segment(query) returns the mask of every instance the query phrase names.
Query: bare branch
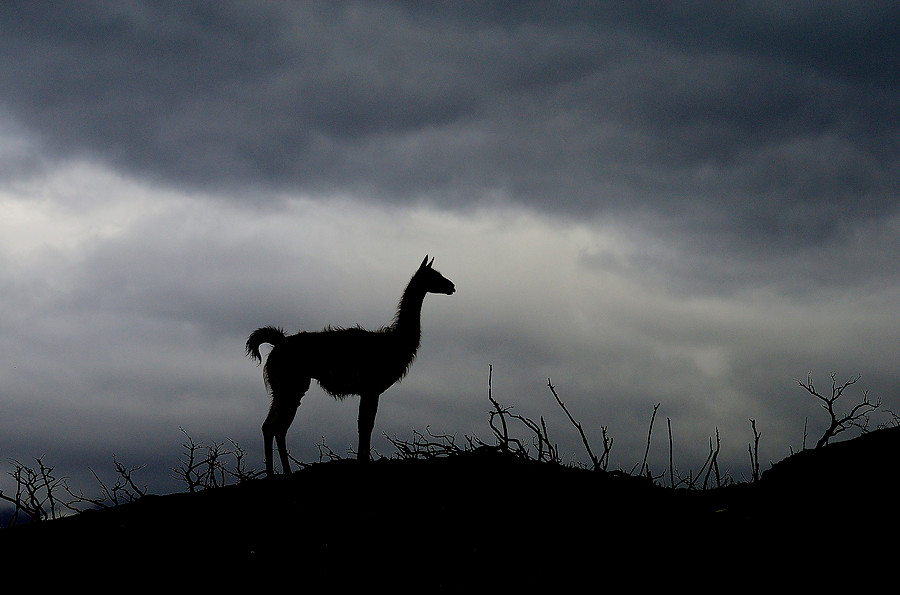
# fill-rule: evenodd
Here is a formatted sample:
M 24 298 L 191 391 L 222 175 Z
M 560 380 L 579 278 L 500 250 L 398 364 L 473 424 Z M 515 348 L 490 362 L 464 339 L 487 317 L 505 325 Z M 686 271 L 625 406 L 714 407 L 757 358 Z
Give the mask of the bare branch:
M 869 402 L 867 390 L 863 395 L 863 400 L 852 407 L 848 413 L 840 416 L 835 409 L 835 404 L 848 388 L 860 380 L 860 376 L 851 377 L 843 383 L 838 383 L 835 374 L 831 373 L 831 395 L 826 397 L 816 389 L 809 373 L 806 382 L 794 380 L 811 395 L 820 401 L 823 408 L 828 413 L 830 420 L 829 426 L 817 442 L 816 448 L 820 448 L 828 443 L 830 439 L 852 427 L 857 427 L 866 432 L 869 413 L 880 407 L 880 402 Z
M 638 475 L 650 477 L 650 471 L 647 462 L 651 441 L 652 433 L 655 417 L 660 406 L 660 402 L 654 406 L 649 426 L 645 451 Z
M 756 423 L 754 419 L 750 419 L 752 429 L 754 437 L 754 441 L 752 445 L 748 445 L 750 457 L 752 480 L 754 483 L 758 482 L 760 477 L 759 470 L 759 459 L 758 454 L 760 434 L 756 428 Z
M 584 446 L 591 460 L 594 470 L 601 469 L 605 470 L 608 464 L 609 456 L 609 449 L 611 446 L 611 442 L 607 440 L 606 432 L 606 428 L 603 428 L 604 440 L 603 439 L 604 451 L 600 458 L 595 455 L 585 434 L 581 423 L 575 420 L 559 396 L 551 382 L 549 377 L 547 385 L 553 396 L 570 421 L 576 428 L 582 440 Z

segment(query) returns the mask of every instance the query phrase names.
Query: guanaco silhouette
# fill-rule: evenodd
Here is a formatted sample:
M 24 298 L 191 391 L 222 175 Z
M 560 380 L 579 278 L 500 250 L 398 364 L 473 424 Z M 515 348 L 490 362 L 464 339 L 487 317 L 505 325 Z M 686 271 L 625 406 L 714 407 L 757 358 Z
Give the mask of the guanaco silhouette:
M 328 328 L 317 332 L 301 332 L 287 337 L 282 329 L 271 326 L 259 328 L 250 335 L 246 343 L 246 353 L 259 364 L 263 361 L 258 347 L 265 343 L 273 345 L 266 361 L 263 373 L 265 384 L 271 396 L 271 405 L 262 427 L 264 441 L 267 476 L 274 476 L 273 453 L 273 438 L 277 445 L 283 473 L 290 473 L 285 438 L 302 399 L 314 378 L 327 393 L 338 399 L 353 395 L 360 396 L 358 419 L 359 442 L 356 459 L 363 461 L 370 460 L 370 442 L 380 395 L 407 374 L 415 358 L 421 341 L 421 310 L 426 293 L 454 294 L 456 286 L 433 268 L 427 254 L 404 291 L 392 324 L 375 331 L 359 328 Z

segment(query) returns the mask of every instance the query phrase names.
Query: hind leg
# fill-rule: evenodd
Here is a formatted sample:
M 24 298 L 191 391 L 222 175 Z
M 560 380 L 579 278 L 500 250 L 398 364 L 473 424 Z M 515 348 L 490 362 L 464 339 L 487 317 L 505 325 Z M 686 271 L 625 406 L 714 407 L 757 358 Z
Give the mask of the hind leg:
M 268 423 L 271 417 L 271 413 L 270 413 L 263 425 L 262 429 L 264 437 L 264 447 L 266 471 L 267 478 L 274 476 L 273 452 L 272 453 L 274 433 L 271 429 L 271 424 Z
M 272 403 L 268 414 L 263 424 L 262 429 L 264 440 L 266 467 L 266 474 L 271 478 L 274 474 L 273 451 L 273 440 L 278 450 L 283 473 L 290 474 L 290 467 L 286 444 L 286 435 L 289 427 L 294 419 L 302 397 L 309 385 L 309 378 L 303 384 L 294 388 L 287 394 L 280 390 L 272 390 Z
M 288 474 L 289 470 L 285 441 L 286 433 L 296 414 L 297 406 L 286 406 L 282 403 L 278 403 L 274 401 L 262 426 L 264 440 L 266 467 L 266 474 L 270 477 L 274 475 L 273 450 L 273 440 L 276 444 L 279 452 L 283 472 Z

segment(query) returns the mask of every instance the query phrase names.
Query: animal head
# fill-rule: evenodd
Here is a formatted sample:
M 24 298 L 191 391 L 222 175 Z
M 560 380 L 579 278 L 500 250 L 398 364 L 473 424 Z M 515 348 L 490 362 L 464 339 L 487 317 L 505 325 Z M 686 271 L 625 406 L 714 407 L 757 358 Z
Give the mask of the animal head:
M 427 254 L 414 276 L 421 281 L 426 292 L 433 293 L 439 293 L 448 295 L 452 295 L 455 291 L 455 285 L 436 270 L 432 268 L 433 257 L 429 263 Z

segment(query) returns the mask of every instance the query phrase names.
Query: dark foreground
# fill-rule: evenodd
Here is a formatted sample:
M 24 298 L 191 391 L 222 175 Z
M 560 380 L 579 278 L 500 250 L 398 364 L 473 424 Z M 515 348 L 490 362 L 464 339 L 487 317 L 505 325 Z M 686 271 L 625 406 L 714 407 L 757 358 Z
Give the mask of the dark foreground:
M 29 585 L 94 586 L 97 590 L 146 588 L 182 592 L 200 587 L 275 587 L 299 591 L 373 586 L 422 591 L 528 588 L 524 592 L 572 587 L 620 591 L 623 579 L 633 587 L 668 589 L 725 580 L 729 586 L 764 585 L 769 578 L 791 576 L 807 584 L 832 572 L 829 560 L 859 559 L 860 553 L 846 544 L 864 540 L 872 560 L 895 557 L 894 533 L 900 464 L 900 428 L 890 428 L 814 451 L 803 451 L 773 466 L 758 483 L 705 491 L 669 490 L 639 478 L 518 460 L 490 450 L 446 458 L 422 460 L 382 460 L 363 466 L 351 460 L 323 463 L 275 480 L 263 480 L 197 493 L 146 497 L 135 503 L 26 526 L 0 530 L 0 554 L 8 577 L 30 577 Z M 888 542 L 871 538 L 890 535 Z

